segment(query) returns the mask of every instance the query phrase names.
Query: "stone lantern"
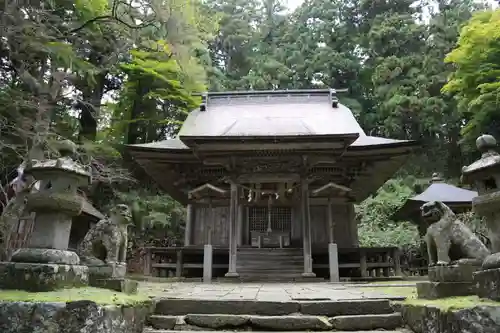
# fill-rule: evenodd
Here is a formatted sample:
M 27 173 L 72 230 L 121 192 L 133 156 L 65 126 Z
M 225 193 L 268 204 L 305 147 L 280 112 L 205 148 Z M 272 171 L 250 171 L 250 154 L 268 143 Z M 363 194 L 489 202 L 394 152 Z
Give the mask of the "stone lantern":
M 497 143 L 494 137 L 490 135 L 481 135 L 476 141 L 476 145 L 478 149 L 482 154 L 480 159 L 467 166 L 462 169 L 462 181 L 475 186 L 478 192 L 478 196 L 473 199 L 472 203 L 474 212 L 485 219 L 489 233 L 492 249 L 492 254 L 484 260 L 480 271 L 474 274 L 474 281 L 476 285 L 478 296 L 489 298 L 495 300 L 500 300 L 500 287 L 497 285 L 500 280 L 500 156 L 495 150 Z
M 80 258 L 76 253 L 68 250 L 68 245 L 72 222 L 72 217 L 79 215 L 83 207 L 83 198 L 77 194 L 78 187 L 90 184 L 91 178 L 90 170 L 75 161 L 70 156 L 76 152 L 76 145 L 72 142 L 67 140 L 57 143 L 61 158 L 38 161 L 30 161 L 24 173 L 32 175 L 39 185 L 39 190 L 27 195 L 26 210 L 36 213 L 34 225 L 27 248 L 18 249 L 12 256 L 11 262 L 0 264 L 0 286 L 9 289 L 21 289 L 33 291 L 46 291 L 66 287 L 88 285 L 88 268 L 80 263 Z

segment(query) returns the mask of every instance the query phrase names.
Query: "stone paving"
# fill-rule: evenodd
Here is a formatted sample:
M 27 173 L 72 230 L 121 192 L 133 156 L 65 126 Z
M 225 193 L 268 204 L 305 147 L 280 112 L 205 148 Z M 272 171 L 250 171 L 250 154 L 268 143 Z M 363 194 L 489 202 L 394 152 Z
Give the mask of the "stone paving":
M 221 283 L 205 284 L 198 282 L 184 282 L 162 283 L 143 282 L 140 286 L 140 290 L 156 297 L 169 298 L 176 298 L 213 300 L 249 300 L 266 301 L 337 300 L 373 299 L 402 297 L 408 295 L 407 284 L 402 288 L 400 295 L 397 291 L 399 287 L 392 287 L 390 293 L 384 292 L 385 287 L 363 288 L 359 288 L 353 285 L 334 284 L 325 282 L 305 283 Z

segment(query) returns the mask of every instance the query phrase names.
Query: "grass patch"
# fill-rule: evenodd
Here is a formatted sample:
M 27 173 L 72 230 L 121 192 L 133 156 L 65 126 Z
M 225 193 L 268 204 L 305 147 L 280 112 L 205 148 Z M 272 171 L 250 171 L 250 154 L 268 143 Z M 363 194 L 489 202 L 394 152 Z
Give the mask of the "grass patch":
M 366 284 L 368 285 L 396 285 L 400 284 L 405 285 L 410 284 L 414 284 L 421 281 L 427 281 L 429 280 L 425 277 L 421 277 L 423 278 L 419 280 L 415 279 L 411 280 L 402 280 L 382 281 L 371 281 Z
M 445 310 L 462 309 L 471 308 L 482 305 L 485 306 L 500 306 L 500 302 L 482 299 L 476 296 L 453 297 L 434 300 L 417 299 L 415 295 L 415 297 L 411 297 L 401 303 L 405 304 L 414 305 L 429 306 L 433 306 Z
M 390 286 L 392 287 L 368 287 L 360 288 L 360 290 L 365 291 L 371 291 L 375 292 L 382 293 L 392 296 L 405 296 L 407 297 L 416 296 L 416 287 L 410 287 L 404 286 L 400 287 L 396 287 Z
M 91 287 L 86 287 L 84 288 L 77 288 L 65 289 L 49 292 L 29 292 L 17 290 L 0 290 L 0 300 L 5 301 L 47 302 L 67 302 L 85 300 L 92 301 L 98 304 L 105 305 L 113 305 L 132 304 L 144 301 L 150 299 L 147 295 L 142 294 L 130 295 L 123 293 L 110 290 Z
M 127 278 L 133 280 L 141 282 L 146 282 L 165 283 L 182 282 L 186 280 L 185 278 L 171 277 L 162 277 L 146 276 L 139 274 L 127 274 Z
M 500 306 L 500 302 L 482 299 L 476 296 L 451 297 L 434 300 L 418 299 L 417 296 L 416 287 L 375 287 L 371 288 L 367 287 L 362 289 L 365 290 L 376 291 L 384 293 L 391 296 L 405 296 L 408 298 L 404 301 L 398 301 L 398 303 L 410 305 L 433 306 L 443 310 L 464 309 L 482 305 L 485 306 Z

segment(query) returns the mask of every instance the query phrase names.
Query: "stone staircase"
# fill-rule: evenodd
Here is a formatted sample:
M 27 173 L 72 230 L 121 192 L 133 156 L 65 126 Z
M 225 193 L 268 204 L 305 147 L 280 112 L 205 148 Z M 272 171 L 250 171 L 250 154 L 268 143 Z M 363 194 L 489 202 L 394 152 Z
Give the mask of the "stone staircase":
M 303 271 L 303 256 L 302 249 L 298 248 L 238 248 L 237 270 L 240 275 L 240 280 L 245 281 L 292 281 L 300 278 Z
M 285 302 L 240 300 L 207 300 L 185 299 L 164 299 L 157 303 L 154 314 L 149 317 L 149 326 L 145 328 L 144 333 L 180 333 L 188 331 L 283 331 L 294 332 L 321 331 L 351 332 L 366 333 L 383 330 L 387 333 L 395 333 L 412 332 L 402 328 L 402 318 L 400 313 L 394 311 L 389 300 L 375 299 L 323 301 L 289 301 Z

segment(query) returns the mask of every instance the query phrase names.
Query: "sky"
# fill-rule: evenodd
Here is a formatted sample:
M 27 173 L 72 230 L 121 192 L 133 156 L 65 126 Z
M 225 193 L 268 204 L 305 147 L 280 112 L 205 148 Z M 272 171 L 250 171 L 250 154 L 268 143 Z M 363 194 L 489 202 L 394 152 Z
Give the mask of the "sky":
M 298 7 L 303 1 L 304 0 L 288 0 L 288 7 L 292 10 Z

